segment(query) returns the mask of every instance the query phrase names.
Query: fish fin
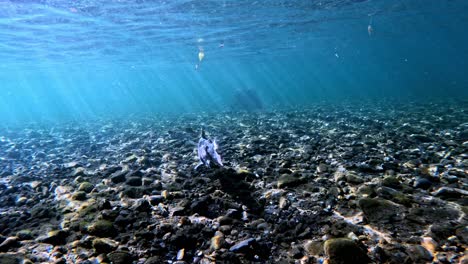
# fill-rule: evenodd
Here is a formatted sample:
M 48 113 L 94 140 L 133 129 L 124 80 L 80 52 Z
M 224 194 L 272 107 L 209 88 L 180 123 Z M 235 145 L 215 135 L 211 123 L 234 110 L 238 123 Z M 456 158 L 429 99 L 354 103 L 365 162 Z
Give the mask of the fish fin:
M 214 139 L 213 142 L 213 146 L 214 150 L 217 150 L 218 149 L 218 145 L 216 141 L 216 139 Z
M 205 158 L 206 160 L 207 152 L 206 145 L 204 141 L 201 140 L 203 140 L 202 138 L 198 144 L 197 148 L 199 160 L 200 159 L 202 162 Z

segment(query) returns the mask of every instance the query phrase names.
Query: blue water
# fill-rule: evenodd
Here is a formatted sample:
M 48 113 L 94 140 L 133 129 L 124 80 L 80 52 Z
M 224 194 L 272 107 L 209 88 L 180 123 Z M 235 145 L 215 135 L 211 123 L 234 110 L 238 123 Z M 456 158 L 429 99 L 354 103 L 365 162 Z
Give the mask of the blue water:
M 323 101 L 350 101 L 391 99 L 398 100 L 444 100 L 450 98 L 466 99 L 468 94 L 468 0 L 267 0 L 263 1 L 229 0 L 173 0 L 169 1 L 121 0 L 0 0 L 0 120 L 16 122 L 36 120 L 74 119 L 204 111 L 232 110 L 233 95 L 237 90 L 250 89 L 256 92 L 266 108 L 308 105 Z M 198 56 L 201 49 L 205 57 L 200 61 Z

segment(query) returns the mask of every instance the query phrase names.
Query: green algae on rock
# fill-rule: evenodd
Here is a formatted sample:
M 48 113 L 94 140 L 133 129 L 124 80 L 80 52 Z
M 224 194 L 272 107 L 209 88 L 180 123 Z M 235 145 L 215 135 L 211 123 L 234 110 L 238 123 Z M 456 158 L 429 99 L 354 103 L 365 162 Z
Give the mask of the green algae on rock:
M 369 263 L 369 259 L 365 252 L 352 240 L 348 238 L 336 238 L 325 241 L 324 246 L 324 253 L 328 256 L 329 264 L 364 264 Z
M 114 227 L 112 222 L 105 220 L 98 220 L 87 227 L 88 232 L 92 235 L 94 235 L 100 237 L 113 237 L 118 234 L 117 233 L 117 229 Z
M 108 253 L 113 251 L 117 249 L 118 245 L 119 244 L 115 241 L 108 238 L 97 238 L 93 240 L 92 245 L 96 252 L 99 253 Z
M 396 220 L 399 212 L 399 207 L 395 204 L 387 200 L 379 198 L 363 198 L 358 201 L 358 206 L 362 209 L 365 216 L 370 222 L 386 222 Z
M 89 182 L 82 182 L 79 187 L 78 190 L 81 191 L 86 192 L 84 193 L 89 193 L 94 189 L 94 185 Z
M 86 192 L 82 191 L 79 191 L 75 192 L 72 196 L 72 198 L 73 200 L 82 201 L 86 200 L 87 198 Z
M 281 176 L 280 176 L 277 183 L 278 188 L 296 187 L 297 186 L 306 182 L 305 179 L 297 175 L 291 174 L 293 175 L 285 174 Z

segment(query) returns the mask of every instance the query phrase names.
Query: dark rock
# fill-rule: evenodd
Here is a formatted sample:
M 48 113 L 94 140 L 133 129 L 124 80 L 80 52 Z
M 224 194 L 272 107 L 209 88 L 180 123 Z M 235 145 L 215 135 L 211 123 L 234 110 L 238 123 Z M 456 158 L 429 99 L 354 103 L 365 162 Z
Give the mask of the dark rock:
M 463 196 L 467 196 L 468 195 L 468 191 L 463 190 L 455 188 L 446 187 L 442 187 L 431 193 L 434 196 L 439 197 L 443 199 L 455 199 L 459 198 Z
M 135 177 L 133 176 L 131 177 L 126 180 L 126 184 L 130 186 L 136 186 L 134 187 L 142 186 L 142 181 L 141 177 Z
M 329 168 L 327 164 L 323 163 L 320 163 L 317 167 L 316 169 L 317 173 L 323 173 L 327 172 Z
M 441 175 L 441 179 L 443 179 L 443 180 L 448 182 L 449 183 L 456 183 L 460 180 L 459 179 L 457 176 L 451 175 L 445 173 Z
M 77 167 L 71 174 L 72 177 L 84 176 L 85 174 L 85 169 L 82 167 Z
M 383 198 L 386 199 L 392 200 L 393 202 L 407 206 L 411 206 L 412 201 L 411 197 L 401 192 L 396 190 L 389 187 L 382 186 L 382 187 L 377 188 L 376 193 L 377 191 L 378 196 Z
M 412 134 L 408 137 L 411 139 L 417 142 L 425 143 L 430 142 L 431 142 L 434 140 L 432 139 L 426 135 L 422 134 Z
M 88 182 L 82 182 L 79 187 L 78 190 L 81 191 L 86 192 L 84 193 L 89 193 L 94 189 L 94 185 Z
M 18 237 L 8 237 L 7 239 L 3 241 L 0 245 L 0 252 L 6 252 L 12 249 L 13 248 L 19 247 L 20 245 Z
M 185 225 L 180 228 L 170 237 L 170 241 L 171 245 L 177 249 L 184 248 L 187 250 L 195 248 L 197 245 L 197 241 L 204 239 L 208 240 L 211 236 L 212 232 L 211 230 L 204 230 L 204 225 Z
M 69 232 L 64 230 L 53 230 L 55 231 L 51 231 L 46 235 L 48 236 L 40 237 L 39 236 L 38 241 L 44 243 L 50 244 L 55 246 L 59 245 L 63 245 L 66 244 L 66 240 L 69 235 Z
M 25 240 L 31 240 L 33 238 L 32 233 L 30 230 L 22 230 L 18 232 L 17 231 L 17 236 L 20 241 Z
M 421 263 L 421 264 L 425 263 L 429 263 L 431 262 L 433 258 L 432 254 L 423 247 L 420 245 L 412 245 L 407 248 L 407 252 L 410 257 L 412 261 L 412 263 Z
M 133 207 L 134 209 L 140 212 L 151 212 L 151 206 L 149 202 L 146 199 L 140 198 L 135 203 Z
M 164 197 L 161 195 L 153 195 L 148 197 L 150 201 L 149 201 L 151 205 L 156 206 L 163 201 L 164 201 Z
M 395 220 L 400 210 L 397 206 L 386 200 L 378 198 L 363 198 L 358 201 L 359 207 L 363 210 L 365 217 L 371 222 L 378 222 L 382 221 L 385 222 Z
M 79 192 L 75 192 L 72 196 L 72 199 L 75 200 L 79 201 L 83 201 L 87 199 L 86 193 L 83 191 L 77 191 Z
M 414 188 L 427 189 L 431 187 L 432 186 L 432 182 L 425 178 L 417 178 L 414 183 Z
M 122 193 L 123 195 L 133 199 L 140 198 L 143 196 L 143 190 L 139 188 L 135 187 L 129 187 L 122 191 Z
M 61 257 L 57 259 L 52 263 L 55 264 L 66 264 L 67 262 L 67 260 L 63 257 Z
M 186 214 L 185 212 L 186 212 L 185 208 L 181 206 L 175 206 L 177 207 L 172 208 L 172 216 L 182 216 Z
M 358 188 L 357 193 L 361 195 L 366 195 L 372 197 L 376 195 L 376 192 L 374 187 L 369 185 L 362 185 Z
M 239 210 L 232 208 L 231 208 L 227 210 L 225 216 L 233 219 L 241 219 L 242 215 L 242 212 Z
M 123 169 L 122 168 L 121 166 L 106 166 L 106 168 L 103 172 L 103 175 L 106 177 L 108 177 L 114 173 L 118 172 Z
M 364 182 L 364 179 L 355 174 L 351 173 L 347 173 L 349 174 L 346 174 L 345 178 L 348 183 L 355 184 L 360 184 Z
M 142 178 L 142 182 L 143 186 L 151 186 L 151 185 L 153 182 L 153 180 L 148 178 Z
M 158 264 L 163 263 L 163 259 L 160 258 L 162 257 L 157 256 L 153 256 L 149 258 L 145 261 L 145 263 L 143 264 Z
M 464 225 L 460 226 L 458 226 L 455 231 L 456 236 L 465 244 L 467 244 L 468 242 L 468 226 Z
M 133 171 L 129 171 L 126 175 L 126 178 L 134 177 L 138 177 L 140 178 L 145 174 L 140 170 L 131 170 Z
M 236 253 L 244 253 L 252 249 L 251 246 L 256 242 L 254 238 L 251 238 L 244 240 L 235 244 L 236 245 L 231 246 L 229 250 Z
M 287 168 L 279 168 L 278 173 L 283 174 L 291 174 L 293 173 L 292 170 L 291 170 Z
M 386 176 L 382 181 L 382 185 L 388 187 L 396 189 L 400 189 L 401 188 L 401 184 L 399 180 L 395 177 L 393 176 Z
M 126 172 L 122 171 L 117 171 L 117 172 L 112 173 L 110 178 L 112 182 L 116 184 L 120 183 L 125 182 L 126 178 Z
M 88 232 L 92 235 L 94 235 L 100 237 L 113 237 L 117 235 L 117 231 L 113 225 L 113 223 L 109 221 L 105 220 L 99 220 L 87 227 Z
M 294 246 L 290 249 L 289 254 L 293 259 L 299 259 L 303 257 L 304 255 L 301 249 L 297 246 Z
M 124 227 L 130 224 L 135 220 L 129 216 L 119 215 L 115 218 L 114 222 L 117 226 L 122 227 Z
M 363 264 L 371 262 L 368 257 L 364 251 L 352 240 L 347 238 L 337 238 L 335 239 L 330 239 L 324 242 L 324 249 L 325 253 L 329 258 L 329 264 Z
M 431 226 L 430 230 L 429 235 L 430 236 L 435 240 L 439 242 L 445 241 L 448 237 L 452 236 L 455 232 L 456 226 L 450 223 L 438 222 L 440 223 L 435 223 Z
M 302 184 L 306 182 L 306 180 L 305 179 L 293 174 L 294 175 L 282 175 L 278 180 L 277 186 L 280 188 L 295 187 Z
M 367 173 L 373 173 L 381 171 L 382 170 L 375 166 L 371 166 L 370 164 L 362 162 L 355 165 L 355 166 L 360 172 Z
M 117 249 L 118 244 L 114 241 L 110 239 L 106 238 L 97 238 L 93 240 L 92 245 L 96 252 L 99 253 L 108 253 L 113 251 Z
M 104 210 L 113 208 L 112 207 L 112 206 L 109 200 L 105 200 L 101 202 L 100 202 L 99 206 L 99 210 Z
M 382 168 L 385 170 L 391 170 L 396 171 L 398 169 L 399 165 L 398 163 L 393 161 L 388 161 L 390 162 L 385 162 L 382 164 Z
M 33 207 L 33 208 L 31 211 L 31 218 L 37 219 L 50 218 L 54 217 L 55 215 L 55 211 L 51 208 L 45 205 L 40 204 Z
M 225 216 L 220 216 L 222 217 L 217 218 L 217 220 L 221 226 L 224 225 L 231 225 L 233 224 L 235 220 L 233 218 Z
M 11 158 L 12 159 L 20 159 L 21 155 L 21 152 L 19 151 L 12 150 L 14 151 L 11 151 L 7 153 L 7 157 Z
M 132 263 L 134 258 L 133 257 L 129 252 L 125 251 L 115 251 L 108 254 L 107 255 L 108 258 L 111 263 L 116 264 L 127 264 Z
M 208 212 L 208 208 L 211 203 L 212 205 L 212 200 L 211 196 L 205 196 L 198 198 L 193 201 L 190 207 L 192 213 L 197 213 L 201 215 L 202 216 L 207 216 L 211 213 Z
M 3 264 L 22 264 L 24 260 L 23 261 L 23 257 L 17 254 L 8 254 L 0 253 L 0 263 Z
M 318 241 L 309 240 L 304 243 L 304 249 L 308 254 L 309 255 L 319 255 L 323 253 L 323 242 L 319 241 Z

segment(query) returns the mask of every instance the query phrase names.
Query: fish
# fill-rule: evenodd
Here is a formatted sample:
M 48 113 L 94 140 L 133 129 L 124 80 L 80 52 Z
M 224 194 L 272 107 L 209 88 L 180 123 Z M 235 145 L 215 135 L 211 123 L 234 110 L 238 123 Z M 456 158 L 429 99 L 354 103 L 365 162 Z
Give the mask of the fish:
M 197 166 L 196 164 L 195 170 L 199 168 L 202 164 L 209 168 L 212 163 L 217 165 L 218 166 L 222 167 L 223 165 L 221 157 L 217 152 L 218 148 L 218 144 L 217 144 L 216 140 L 214 140 L 208 139 L 206 135 L 204 130 L 202 128 L 201 133 L 201 134 L 197 147 L 198 157 L 200 161 L 200 162 Z
M 372 36 L 374 30 L 371 24 L 369 24 L 367 30 L 368 28 L 368 35 L 371 36 Z
M 198 54 L 199 61 L 201 62 L 203 59 L 205 55 L 203 50 L 200 50 Z

